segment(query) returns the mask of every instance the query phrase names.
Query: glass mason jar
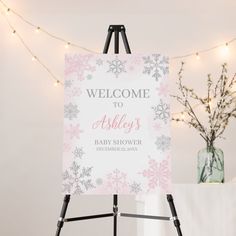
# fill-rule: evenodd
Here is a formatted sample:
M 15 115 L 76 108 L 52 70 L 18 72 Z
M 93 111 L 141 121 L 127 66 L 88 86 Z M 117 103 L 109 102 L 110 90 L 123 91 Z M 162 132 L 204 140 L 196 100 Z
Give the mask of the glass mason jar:
M 212 145 L 213 146 L 208 146 L 198 152 L 198 183 L 224 183 L 224 155 L 222 150 L 218 148 L 217 148 Z

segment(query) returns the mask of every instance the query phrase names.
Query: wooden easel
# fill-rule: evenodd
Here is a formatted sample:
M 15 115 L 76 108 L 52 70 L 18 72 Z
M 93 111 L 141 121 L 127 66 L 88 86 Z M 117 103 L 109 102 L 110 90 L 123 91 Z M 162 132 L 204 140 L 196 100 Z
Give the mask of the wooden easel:
M 113 236 L 117 236 L 117 217 L 130 217 L 135 218 L 152 219 L 168 221 L 173 221 L 174 225 L 176 228 L 178 236 L 182 236 L 179 219 L 178 219 L 174 203 L 173 198 L 171 194 L 167 194 L 167 199 L 171 211 L 172 217 L 145 215 L 138 214 L 122 213 L 118 212 L 118 196 L 116 193 L 113 197 L 113 212 L 109 213 L 94 215 L 84 216 L 69 218 L 65 218 L 67 209 L 70 201 L 70 195 L 65 195 L 60 215 L 57 225 L 57 230 L 55 235 L 60 236 L 61 230 L 64 224 L 64 223 L 68 222 L 85 220 L 108 217 L 113 217 L 114 221 L 113 226 Z M 124 25 L 110 25 L 108 29 L 108 33 L 105 44 L 103 53 L 107 55 L 113 32 L 114 34 L 114 50 L 115 54 L 119 54 L 119 34 L 121 34 L 125 48 L 127 54 L 131 54 L 131 52 L 127 38 L 125 29 Z

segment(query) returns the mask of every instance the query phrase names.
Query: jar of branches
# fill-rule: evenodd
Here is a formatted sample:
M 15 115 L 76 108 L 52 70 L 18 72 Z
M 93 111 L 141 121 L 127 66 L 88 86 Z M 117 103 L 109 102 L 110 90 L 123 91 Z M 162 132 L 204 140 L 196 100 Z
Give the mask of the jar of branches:
M 182 62 L 180 70 L 178 74 L 177 83 L 179 94 L 171 96 L 183 107 L 183 111 L 181 117 L 173 117 L 172 120 L 186 124 L 190 127 L 196 129 L 204 140 L 206 145 L 203 149 L 198 152 L 198 183 L 224 183 L 224 156 L 223 151 L 215 146 L 216 139 L 223 138 L 223 134 L 231 119 L 232 118 L 236 118 L 236 95 L 235 84 L 236 86 L 235 74 L 230 78 L 227 71 L 227 64 L 223 64 L 220 76 L 215 81 L 209 73 L 207 80 L 207 94 L 203 96 L 198 95 L 195 90 L 184 85 L 182 79 L 183 81 L 184 62 Z M 206 117 L 202 120 L 196 111 L 199 107 L 203 107 L 205 116 Z

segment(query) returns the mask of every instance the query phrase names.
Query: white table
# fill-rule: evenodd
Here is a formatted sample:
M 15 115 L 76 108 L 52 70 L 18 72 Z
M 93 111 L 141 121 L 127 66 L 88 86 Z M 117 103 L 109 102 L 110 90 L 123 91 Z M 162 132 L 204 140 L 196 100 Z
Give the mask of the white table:
M 236 184 L 202 184 L 198 185 L 184 184 L 173 185 L 173 195 L 178 215 L 181 222 L 181 225 L 183 236 L 236 236 Z M 172 223 L 173 222 L 163 222 L 152 220 L 138 220 L 138 236 L 178 236 Z M 170 216 L 169 208 L 165 196 L 152 195 L 147 197 L 137 197 L 138 205 L 137 211 L 146 214 Z

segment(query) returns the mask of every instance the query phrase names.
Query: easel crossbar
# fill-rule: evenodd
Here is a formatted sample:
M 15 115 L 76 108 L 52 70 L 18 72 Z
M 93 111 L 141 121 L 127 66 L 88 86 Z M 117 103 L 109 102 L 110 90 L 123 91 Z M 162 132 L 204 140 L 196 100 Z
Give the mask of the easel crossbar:
M 82 220 L 86 220 L 99 218 L 112 217 L 116 215 L 118 216 L 125 217 L 138 218 L 149 219 L 160 220 L 169 221 L 173 218 L 171 217 L 160 216 L 146 215 L 139 214 L 125 213 L 120 213 L 116 212 L 118 213 L 110 213 L 94 215 L 85 216 L 69 218 L 66 218 L 62 221 L 67 222 L 78 221 Z
M 120 216 L 125 217 L 137 218 L 150 219 L 161 220 L 170 221 L 171 219 L 171 217 L 158 216 L 148 215 L 135 214 L 125 213 L 120 213 Z
M 106 213 L 108 214 L 103 214 L 93 215 L 78 217 L 70 218 L 66 218 L 65 217 L 64 222 L 69 222 L 76 221 L 85 220 L 99 218 L 110 217 L 114 216 L 114 213 Z

